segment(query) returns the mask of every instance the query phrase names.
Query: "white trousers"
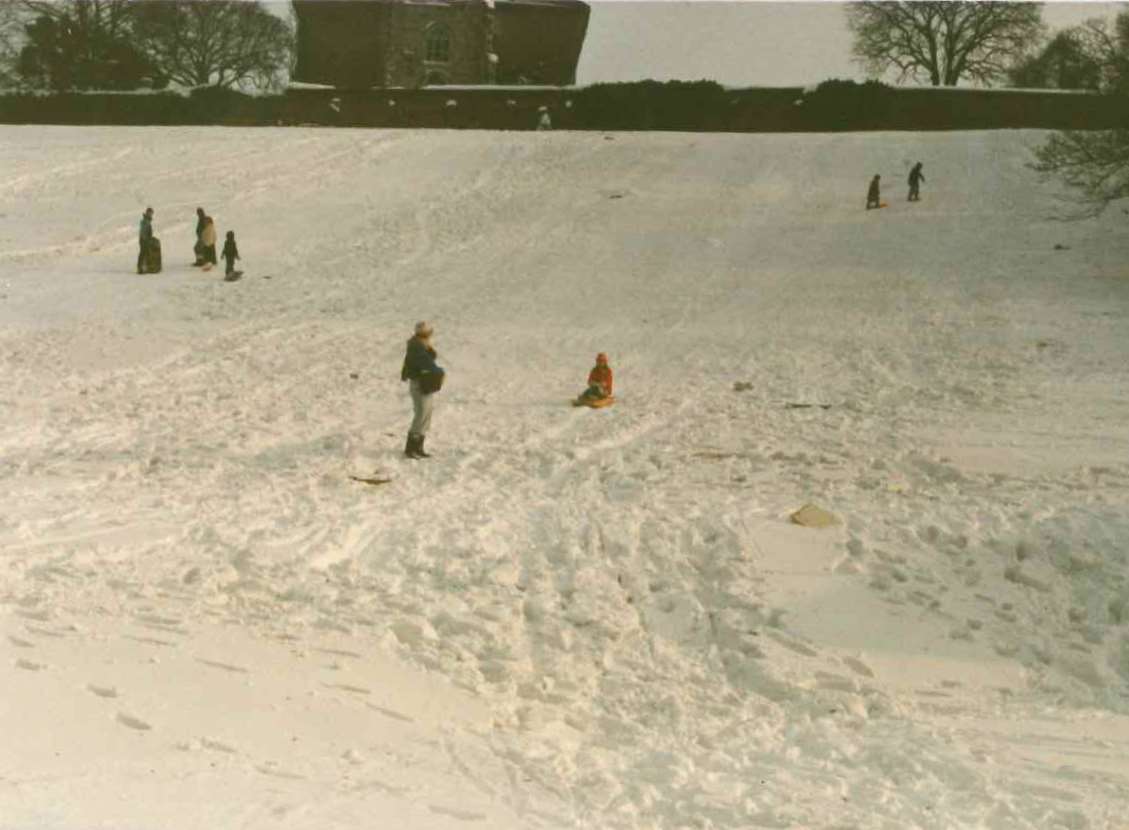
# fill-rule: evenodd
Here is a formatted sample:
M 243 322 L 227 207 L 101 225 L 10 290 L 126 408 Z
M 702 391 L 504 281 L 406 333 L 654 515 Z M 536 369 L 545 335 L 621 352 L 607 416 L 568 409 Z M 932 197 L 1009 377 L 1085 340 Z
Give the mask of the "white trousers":
M 409 431 L 412 435 L 425 436 L 429 430 L 434 404 L 434 395 L 424 394 L 421 390 L 419 381 L 414 379 L 409 382 L 409 390 L 413 405 L 413 419 Z

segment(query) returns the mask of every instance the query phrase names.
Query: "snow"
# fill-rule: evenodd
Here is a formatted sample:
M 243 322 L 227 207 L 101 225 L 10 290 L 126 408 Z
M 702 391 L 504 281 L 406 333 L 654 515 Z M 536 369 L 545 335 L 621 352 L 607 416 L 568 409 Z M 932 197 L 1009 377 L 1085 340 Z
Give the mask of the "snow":
M 1129 258 L 1121 210 L 1073 224 L 1053 220 L 1056 191 L 1024 166 L 1041 132 L 736 135 L 0 127 L 0 828 L 625 828 L 1119 828 L 1129 799 Z M 448 381 L 438 400 L 427 462 L 400 456 L 411 408 L 398 369 L 415 320 L 431 320 Z M 234 284 L 188 267 L 197 205 L 237 235 L 246 275 Z M 605 411 L 570 408 L 597 351 L 610 353 L 618 403 Z M 151 203 L 166 265 L 160 276 L 135 275 L 137 219 Z M 905 203 L 902 181 L 918 159 L 927 177 L 921 203 Z M 864 212 L 866 183 L 881 172 L 890 208 Z M 810 503 L 839 524 L 802 528 L 788 517 Z M 395 479 L 377 488 L 349 480 L 377 470 Z

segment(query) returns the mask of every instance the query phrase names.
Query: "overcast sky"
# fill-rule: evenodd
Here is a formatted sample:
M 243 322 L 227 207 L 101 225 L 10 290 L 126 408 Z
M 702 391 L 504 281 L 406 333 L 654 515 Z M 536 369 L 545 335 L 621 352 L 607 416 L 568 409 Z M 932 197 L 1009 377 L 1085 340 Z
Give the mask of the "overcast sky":
M 773 86 L 812 84 L 830 78 L 866 79 L 860 67 L 851 61 L 851 43 L 841 2 L 818 0 L 807 2 L 769 2 L 761 0 L 590 0 L 591 12 L 589 27 L 578 70 L 578 84 L 645 79 L 716 80 L 726 84 Z M 1113 17 L 1120 4 L 1089 2 L 1050 2 L 1045 4 L 1044 19 L 1053 30 L 1073 25 L 1091 17 Z

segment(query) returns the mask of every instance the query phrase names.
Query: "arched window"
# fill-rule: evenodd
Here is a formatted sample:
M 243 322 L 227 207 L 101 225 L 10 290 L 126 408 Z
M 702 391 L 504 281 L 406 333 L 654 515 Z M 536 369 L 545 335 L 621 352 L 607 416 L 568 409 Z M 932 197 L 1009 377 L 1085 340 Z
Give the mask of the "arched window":
M 425 61 L 435 63 L 449 63 L 450 57 L 451 29 L 444 24 L 434 23 L 427 27 L 425 34 Z

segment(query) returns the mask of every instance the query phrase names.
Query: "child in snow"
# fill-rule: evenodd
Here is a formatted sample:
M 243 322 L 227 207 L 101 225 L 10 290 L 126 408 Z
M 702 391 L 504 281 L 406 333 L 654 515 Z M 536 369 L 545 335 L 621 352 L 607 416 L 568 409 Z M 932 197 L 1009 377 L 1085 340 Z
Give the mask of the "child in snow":
M 881 208 L 880 199 L 880 175 L 876 174 L 871 181 L 869 187 L 867 196 L 866 209 Z
M 222 251 L 222 255 L 225 260 L 226 266 L 226 276 L 231 277 L 235 272 L 234 261 L 240 259 L 233 231 L 227 231 L 224 245 Z
M 921 199 L 919 194 L 920 184 L 925 180 L 922 171 L 923 166 L 921 162 L 917 162 L 911 170 L 908 180 L 909 190 L 908 201 L 917 201 Z
M 613 393 L 613 374 L 608 362 L 608 356 L 604 353 L 599 353 L 596 357 L 596 363 L 590 372 L 588 378 L 588 388 L 583 392 L 578 400 L 582 402 L 588 402 L 605 399 L 611 397 Z

